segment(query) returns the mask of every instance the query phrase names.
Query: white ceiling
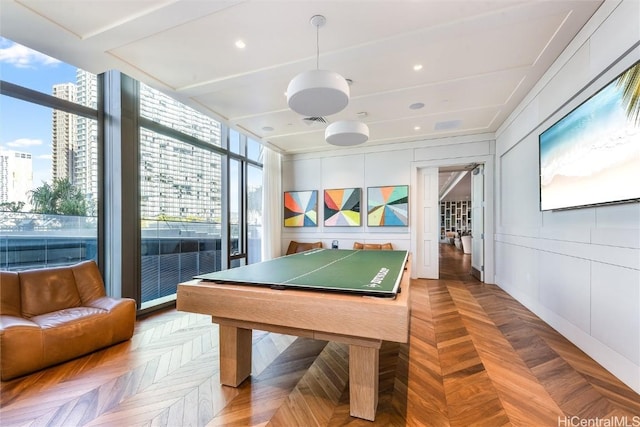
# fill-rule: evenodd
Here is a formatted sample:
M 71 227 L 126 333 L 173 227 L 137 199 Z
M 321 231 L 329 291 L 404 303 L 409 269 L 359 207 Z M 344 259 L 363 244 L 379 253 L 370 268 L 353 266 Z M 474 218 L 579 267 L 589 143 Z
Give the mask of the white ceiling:
M 130 0 L 0 0 L 0 35 L 96 74 L 116 68 L 288 154 L 337 149 L 324 142 L 324 125 L 309 125 L 287 107 L 285 93 L 289 80 L 297 74 L 316 67 L 316 30 L 309 22 L 311 15 L 322 14 L 328 21 L 319 31 L 320 68 L 335 71 L 352 80 L 350 104 L 343 112 L 327 117 L 329 122 L 345 119 L 361 119 L 370 127 L 370 145 L 452 136 L 495 132 L 599 6 L 602 0 L 553 1 L 407 0 L 278 1 Z M 234 44 L 241 38 L 247 47 L 240 51 Z M 410 104 L 425 103 L 423 109 L 409 109 Z M 416 64 L 424 66 L 421 71 L 413 71 Z
M 439 191 L 440 201 L 458 201 L 471 200 L 471 172 L 476 165 L 468 165 L 466 166 L 443 167 L 439 169 Z

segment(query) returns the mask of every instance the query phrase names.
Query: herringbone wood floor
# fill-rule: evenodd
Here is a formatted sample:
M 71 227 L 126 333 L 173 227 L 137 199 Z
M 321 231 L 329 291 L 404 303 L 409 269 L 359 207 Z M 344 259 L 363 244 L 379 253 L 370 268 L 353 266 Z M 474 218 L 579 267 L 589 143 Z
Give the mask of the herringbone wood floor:
M 380 358 L 380 393 L 377 417 L 373 423 L 349 417 L 347 348 L 343 345 L 254 331 L 253 376 L 236 389 L 219 385 L 217 328 L 207 317 L 170 310 L 139 321 L 131 341 L 17 380 L 2 383 L 0 417 L 1 426 L 250 426 L 367 426 L 371 425 L 392 426 L 563 426 L 586 425 L 640 425 L 640 397 L 497 287 L 483 284 L 469 276 L 469 257 L 449 245 L 441 245 L 441 280 L 417 280 L 412 282 L 412 313 L 409 345 L 384 343 Z

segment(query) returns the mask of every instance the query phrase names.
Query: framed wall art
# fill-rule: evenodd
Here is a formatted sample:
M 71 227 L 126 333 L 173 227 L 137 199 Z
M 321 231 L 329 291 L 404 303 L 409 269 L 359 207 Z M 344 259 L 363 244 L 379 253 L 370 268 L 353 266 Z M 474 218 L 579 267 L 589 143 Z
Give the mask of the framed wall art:
M 324 190 L 324 226 L 361 226 L 361 194 L 362 192 L 360 188 L 345 188 L 343 189 L 336 189 Z
M 318 207 L 317 190 L 311 190 L 307 191 L 284 191 L 284 227 L 313 227 L 317 226 Z
M 367 225 L 376 227 L 383 226 L 408 226 L 408 185 L 393 186 L 368 187 L 367 192 Z

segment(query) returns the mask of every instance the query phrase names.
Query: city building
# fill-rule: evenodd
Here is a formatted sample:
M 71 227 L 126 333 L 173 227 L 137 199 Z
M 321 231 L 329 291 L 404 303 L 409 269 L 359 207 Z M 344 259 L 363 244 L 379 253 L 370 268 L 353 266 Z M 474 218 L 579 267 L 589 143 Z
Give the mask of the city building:
M 73 184 L 75 181 L 75 165 L 78 142 L 77 123 L 77 116 L 58 110 L 53 110 L 52 117 L 52 138 L 51 142 L 52 150 L 52 180 L 67 180 Z M 52 89 L 52 96 L 76 103 L 77 86 L 73 83 L 63 83 L 55 85 Z
M 33 174 L 31 154 L 22 152 L 12 151 L 0 150 L 0 203 L 17 203 L 21 202 L 24 203 L 24 209 L 28 210 L 30 206 L 29 193 L 32 188 L 33 182 Z
M 160 217 L 171 219 L 186 219 L 220 223 L 221 217 L 221 196 L 220 192 L 221 168 L 221 159 L 217 153 L 187 145 L 173 138 L 161 135 L 144 129 L 140 134 L 141 178 L 141 216 L 146 219 L 152 219 Z M 141 115 L 152 120 L 218 147 L 221 145 L 221 129 L 220 122 L 213 120 L 165 94 L 146 85 L 140 85 Z
M 76 132 L 77 144 L 74 159 L 74 178 L 72 182 L 85 196 L 89 207 L 89 211 L 95 215 L 97 211 L 98 189 L 98 121 L 78 115 L 76 122 Z M 98 107 L 97 91 L 97 80 L 96 75 L 81 69 L 77 69 L 76 78 L 76 103 L 95 109 Z
M 220 220 L 221 201 L 217 183 L 220 181 L 221 167 L 219 156 L 193 147 L 186 147 L 174 139 L 149 132 L 140 132 L 141 144 L 140 155 L 144 164 L 141 173 L 142 186 L 141 191 L 142 197 L 141 214 L 144 219 L 153 219 L 158 217 L 178 219 L 183 218 L 207 221 Z M 52 155 L 53 179 L 67 179 L 84 194 L 92 212 L 96 212 L 96 203 L 98 199 L 98 132 L 96 120 L 54 110 L 52 123 L 53 131 Z M 143 116 L 220 147 L 220 122 L 211 119 L 164 94 L 145 85 L 141 85 L 141 111 Z M 76 83 L 66 83 L 53 86 L 53 95 L 92 108 L 97 108 L 97 76 L 78 68 Z M 185 169 L 192 171 L 190 176 L 177 172 L 189 164 L 193 165 Z M 207 164 L 208 168 L 200 168 L 199 164 Z

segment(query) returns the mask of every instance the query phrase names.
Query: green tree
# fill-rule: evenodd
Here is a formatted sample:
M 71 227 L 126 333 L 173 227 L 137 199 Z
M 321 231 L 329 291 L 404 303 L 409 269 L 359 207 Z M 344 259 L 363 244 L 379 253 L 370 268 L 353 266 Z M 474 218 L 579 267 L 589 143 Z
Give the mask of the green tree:
M 33 206 L 32 211 L 37 213 L 52 214 L 56 213 L 55 200 L 53 192 L 52 186 L 47 183 L 42 182 L 44 184 L 29 192 L 29 196 L 32 206 Z
M 640 62 L 634 66 L 630 68 L 621 75 L 617 81 L 618 87 L 623 87 L 623 100 L 626 104 L 627 117 L 632 120 L 638 125 L 640 125 Z
M 82 192 L 74 187 L 68 179 L 55 179 L 52 185 L 45 183 L 30 192 L 30 200 L 33 206 L 33 212 L 45 214 L 80 216 L 86 216 L 87 210 L 87 204 Z
M 16 213 L 21 211 L 24 207 L 25 203 L 21 201 L 17 202 L 6 202 L 0 203 L 0 211 L 7 211 Z

